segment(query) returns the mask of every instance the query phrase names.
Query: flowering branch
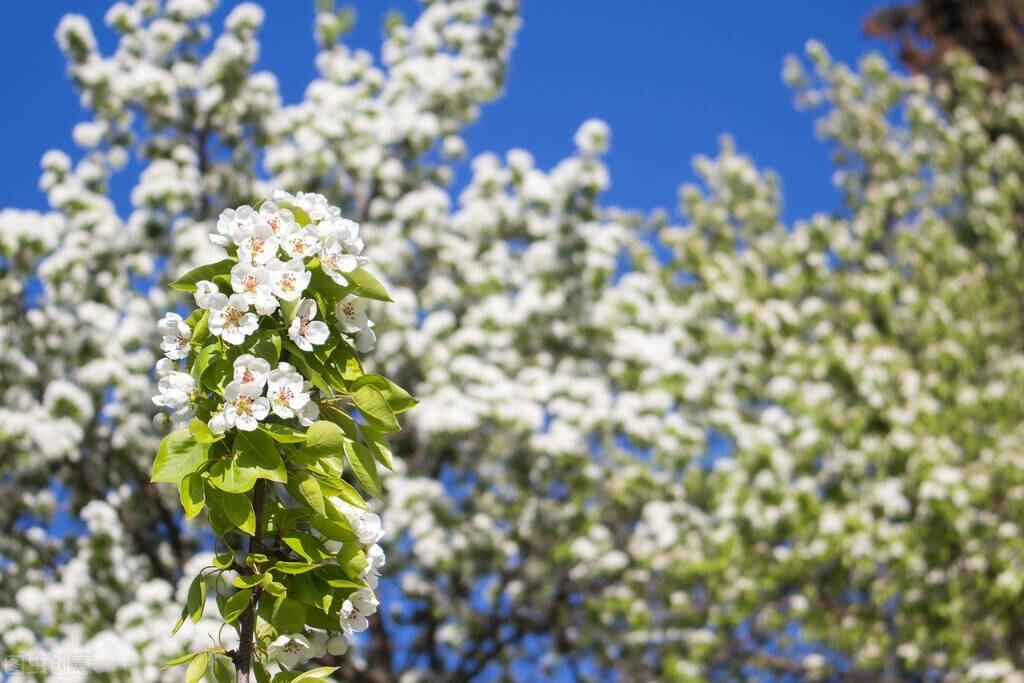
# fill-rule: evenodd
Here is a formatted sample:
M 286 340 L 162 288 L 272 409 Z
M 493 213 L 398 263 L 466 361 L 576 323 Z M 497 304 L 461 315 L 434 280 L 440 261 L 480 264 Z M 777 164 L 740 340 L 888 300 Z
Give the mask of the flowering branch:
M 321 680 L 336 668 L 318 667 L 300 674 L 295 670 L 322 655 L 343 655 L 353 634 L 367 629 L 378 604 L 374 591 L 384 555 L 377 543 L 384 532 L 356 485 L 378 498 L 382 488 L 377 466 L 393 467 L 385 434 L 399 430 L 396 416 L 417 402 L 386 377 L 364 372 L 357 354 L 372 350 L 376 336 L 365 310 L 365 299 L 390 300 L 384 287 L 366 270 L 358 225 L 346 219 L 320 195 L 275 192 L 267 202 L 223 211 L 211 240 L 226 250 L 227 258 L 190 271 L 171 286 L 193 294 L 198 308 L 187 318 L 168 312 L 158 325 L 165 357 L 157 363 L 159 393 L 153 402 L 168 409 L 174 429 L 163 439 L 153 465 L 152 482 L 176 483 L 187 519 L 206 511 L 211 527 L 227 548 L 237 547 L 230 539 L 249 535 L 248 550 L 223 552 L 194 579 L 178 627 L 188 618 L 198 622 L 206 607 L 208 582 L 228 582 L 234 590 L 216 600 L 223 621 L 237 630 L 240 644 L 234 652 L 219 646 L 174 659 L 169 665 L 187 663 L 186 680 L 193 683 L 211 669 L 215 679 L 241 682 L 262 681 Z M 320 319 L 327 310 L 335 313 L 332 326 Z M 348 414 L 341 404 L 356 408 L 357 416 Z

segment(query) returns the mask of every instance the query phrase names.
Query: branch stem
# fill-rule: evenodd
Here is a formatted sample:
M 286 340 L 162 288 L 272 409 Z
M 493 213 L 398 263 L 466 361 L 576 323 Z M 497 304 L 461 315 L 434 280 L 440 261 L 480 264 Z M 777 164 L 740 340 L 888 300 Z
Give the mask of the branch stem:
M 254 645 L 255 625 L 257 611 L 261 590 L 258 586 L 253 589 L 252 597 L 249 605 L 240 617 L 240 642 L 235 657 L 236 683 L 250 683 Z M 255 485 L 253 503 L 255 518 L 255 531 L 249 542 L 249 554 L 262 550 L 262 539 L 264 527 L 264 511 L 266 495 L 266 480 L 258 479 Z

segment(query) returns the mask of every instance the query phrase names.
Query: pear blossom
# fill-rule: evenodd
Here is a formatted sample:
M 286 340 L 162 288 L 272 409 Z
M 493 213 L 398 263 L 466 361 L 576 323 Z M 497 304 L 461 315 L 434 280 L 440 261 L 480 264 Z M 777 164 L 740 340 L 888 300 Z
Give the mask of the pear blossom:
M 194 294 L 194 299 L 198 308 L 206 310 L 210 308 L 214 299 L 214 296 L 220 293 L 216 284 L 208 280 L 201 280 L 196 283 L 196 290 Z
M 224 419 L 229 427 L 235 427 L 242 431 L 253 431 L 258 427 L 258 423 L 267 417 L 270 411 L 269 401 L 264 397 L 260 396 L 257 390 L 251 384 L 245 385 L 239 381 L 232 381 L 224 389 L 225 406 L 224 411 Z
M 275 639 L 268 647 L 268 654 L 270 658 L 291 669 L 309 660 L 313 655 L 313 647 L 304 634 L 284 634 Z
M 251 232 L 238 242 L 240 261 L 245 260 L 250 262 L 254 265 L 264 265 L 276 257 L 278 246 L 278 241 L 269 225 L 265 223 L 256 223 Z
M 310 400 L 309 395 L 303 392 L 304 384 L 303 377 L 290 364 L 282 362 L 269 376 L 268 395 L 272 411 L 281 418 L 291 418 L 295 416 L 297 411 L 301 411 Z
M 354 334 L 359 332 L 366 328 L 369 321 L 366 312 L 366 304 L 365 300 L 352 294 L 348 294 L 337 303 L 336 308 L 336 316 L 342 331 L 347 334 Z
M 342 503 L 341 508 L 360 543 L 365 546 L 372 546 L 383 537 L 384 533 L 380 516 L 373 512 L 361 509 L 346 503 Z
M 368 353 L 374 349 L 376 342 L 376 334 L 373 329 L 374 323 L 369 321 L 366 328 L 359 331 L 356 336 L 356 349 L 361 353 Z
M 298 230 L 300 226 L 296 221 L 293 214 L 289 209 L 277 206 L 276 202 L 270 201 L 266 201 L 260 206 L 259 213 L 260 220 L 271 228 L 273 235 L 280 240 Z
M 343 603 L 340 612 L 342 630 L 347 633 L 356 633 L 366 630 L 369 624 L 368 617 L 376 613 L 379 603 L 373 592 L 367 589 L 357 589 Z
M 345 654 L 349 648 L 349 641 L 347 636 L 343 633 L 339 633 L 331 636 L 327 641 L 325 646 L 327 653 L 333 656 L 340 656 Z
M 301 350 L 312 351 L 314 345 L 323 345 L 329 337 L 329 329 L 325 323 L 314 320 L 317 310 L 316 302 L 311 299 L 303 299 L 296 310 L 294 318 L 288 330 L 288 336 Z
M 274 294 L 281 299 L 287 301 L 293 301 L 299 298 L 310 282 L 311 273 L 305 269 L 304 264 L 301 258 L 296 258 L 285 262 L 275 260 L 269 263 L 267 267 L 268 279 Z
M 226 415 L 226 411 L 223 409 L 211 415 L 211 416 L 207 423 L 208 427 L 213 434 L 224 434 L 231 426 Z
M 343 286 L 349 284 L 345 274 L 353 271 L 363 264 L 357 255 L 349 252 L 343 237 L 337 233 L 330 233 L 323 238 L 319 253 L 321 269 L 336 283 Z
M 268 361 L 250 354 L 242 354 L 233 362 L 233 380 L 238 382 L 249 392 L 255 395 L 262 393 L 270 372 L 270 365 Z
M 314 256 L 319 252 L 320 244 L 320 239 L 315 229 L 307 227 L 294 230 L 281 236 L 280 240 L 282 249 L 292 258 L 303 259 Z
M 320 413 L 319 405 L 311 399 L 303 404 L 303 405 L 299 412 L 298 417 L 300 425 L 308 427 L 310 426 L 318 420 Z
M 226 246 L 231 243 L 239 245 L 251 235 L 255 227 L 258 217 L 250 206 L 243 206 L 236 209 L 224 209 L 218 218 L 216 234 L 211 233 L 209 240 L 219 246 Z
M 212 334 L 221 338 L 226 342 L 237 345 L 242 343 L 246 337 L 256 331 L 259 325 L 259 320 L 256 314 L 248 312 L 248 305 L 241 294 L 233 294 L 229 297 L 219 293 L 211 298 L 211 314 L 209 322 L 209 329 Z
M 254 307 L 260 315 L 271 315 L 276 309 L 279 301 L 274 297 L 271 287 L 271 273 L 267 267 L 256 265 L 243 261 L 234 265 L 230 272 L 232 288 L 235 292 L 242 295 L 246 303 Z
M 160 378 L 157 386 L 159 394 L 153 397 L 152 401 L 155 405 L 167 408 L 172 411 L 170 418 L 172 422 L 180 423 L 191 418 L 193 405 L 193 396 L 195 389 L 195 382 L 190 374 L 176 371 L 171 371 Z
M 181 317 L 175 313 L 167 313 L 158 323 L 158 331 L 161 335 L 163 340 L 160 346 L 168 359 L 177 360 L 187 357 L 189 352 L 189 344 L 191 337 L 191 330 Z

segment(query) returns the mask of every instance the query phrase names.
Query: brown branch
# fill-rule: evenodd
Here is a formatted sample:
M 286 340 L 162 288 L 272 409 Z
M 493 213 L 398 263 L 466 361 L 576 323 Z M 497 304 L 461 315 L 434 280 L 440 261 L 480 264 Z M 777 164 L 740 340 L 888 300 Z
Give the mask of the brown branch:
M 253 657 L 256 614 L 261 593 L 261 589 L 257 586 L 253 591 L 251 599 L 240 619 L 240 639 L 239 646 L 234 658 L 236 670 L 236 683 L 249 683 Z M 264 527 L 264 512 L 266 492 L 266 480 L 260 478 L 255 484 L 253 505 L 255 516 L 255 530 L 249 544 L 249 552 L 254 553 L 258 549 L 262 549 L 262 539 Z

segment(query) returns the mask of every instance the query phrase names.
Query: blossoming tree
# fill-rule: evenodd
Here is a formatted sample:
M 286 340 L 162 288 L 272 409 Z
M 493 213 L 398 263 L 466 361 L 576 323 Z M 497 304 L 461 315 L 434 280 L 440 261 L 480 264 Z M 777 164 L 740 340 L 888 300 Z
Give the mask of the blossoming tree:
M 275 315 L 285 361 L 312 382 L 296 359 L 317 357 L 318 321 L 354 343 L 363 363 L 421 399 L 390 441 L 395 473 L 382 472 L 388 561 L 379 584 L 383 607 L 346 654 L 314 638 L 260 641 L 274 666 L 337 667 L 337 679 L 391 682 L 514 680 L 704 681 L 759 676 L 767 680 L 1020 680 L 1024 675 L 1021 414 L 1024 396 L 1019 248 L 1024 94 L 991 91 L 986 74 L 961 56 L 952 57 L 945 87 L 895 73 L 876 55 L 848 68 L 812 44 L 810 73 L 795 59 L 784 70 L 802 105 L 825 109 L 818 129 L 834 150 L 844 207 L 788 226 L 780 217 L 781 185 L 726 142 L 717 158 L 696 161 L 701 185 L 682 188 L 679 214 L 625 212 L 602 204 L 609 130 L 597 121 L 581 126 L 574 156 L 542 170 L 524 150 L 478 156 L 458 197 L 449 191 L 454 168 L 467 153 L 459 132 L 501 88 L 519 19 L 513 0 L 435 0 L 411 23 L 389 21 L 379 60 L 343 44 L 345 16 L 325 10 L 316 17 L 319 74 L 298 104 L 282 106 L 272 75 L 253 72 L 262 11 L 238 4 L 213 39 L 210 0 L 116 3 L 106 18 L 120 38 L 114 53 L 101 55 L 88 22 L 71 16 L 57 30 L 73 78 L 93 116 L 74 130 L 82 158 L 49 152 L 41 179 L 53 211 L 0 213 L 2 337 L 0 600 L 4 655 L 83 658 L 91 680 L 175 680 L 159 663 L 210 648 L 239 649 L 211 608 L 169 637 L 196 575 L 218 560 L 203 525 L 179 518 L 174 487 L 146 485 L 163 433 L 151 424 L 153 395 L 184 419 L 190 378 L 152 375 L 156 356 L 192 348 L 199 329 L 158 284 L 224 258 L 235 238 L 220 207 L 252 205 L 275 187 L 318 193 L 361 227 L 372 269 L 395 303 L 367 302 L 372 331 L 357 300 L 295 305 L 280 294 L 283 278 L 352 271 L 342 237 L 311 267 L 305 250 L 323 236 L 296 217 L 278 261 L 305 266 L 235 264 L 195 290 L 209 333 L 240 353 L 222 362 L 195 440 L 272 434 L 276 423 L 301 428 L 307 390 L 273 352 L 242 351 Z M 108 189 L 131 153 L 142 159 L 129 213 L 119 216 Z M 344 517 L 375 567 L 383 563 L 376 512 Z M 273 413 L 274 397 L 230 383 L 273 373 L 295 418 Z M 240 587 L 211 580 L 206 599 L 228 601 Z

